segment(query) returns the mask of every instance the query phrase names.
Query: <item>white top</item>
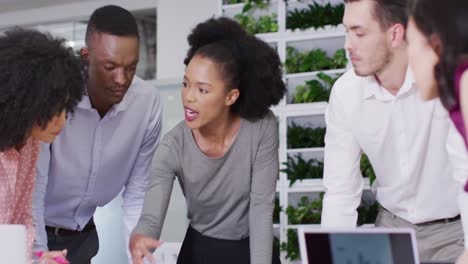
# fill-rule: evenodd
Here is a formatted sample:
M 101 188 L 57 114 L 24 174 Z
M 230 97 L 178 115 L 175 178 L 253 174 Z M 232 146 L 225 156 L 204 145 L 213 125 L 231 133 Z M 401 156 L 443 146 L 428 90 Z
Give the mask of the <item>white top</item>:
M 327 132 L 325 137 L 324 184 L 327 191 L 323 202 L 322 227 L 356 227 L 357 215 L 356 208 L 360 205 L 363 183 L 360 168 L 360 157 L 363 152 L 367 154 L 376 174 L 376 180 L 372 187 L 378 202 L 385 208 L 394 214 L 414 224 L 445 218 L 454 217 L 460 213 L 457 202 L 457 193 L 466 196 L 462 189 L 462 185 L 466 180 L 468 173 L 468 160 L 461 136 L 457 132 L 446 111 L 438 100 L 424 101 L 420 99 L 412 73 L 408 68 L 404 82 L 397 95 L 393 95 L 378 84 L 374 77 L 359 77 L 351 70 L 344 74 L 334 85 L 326 113 Z

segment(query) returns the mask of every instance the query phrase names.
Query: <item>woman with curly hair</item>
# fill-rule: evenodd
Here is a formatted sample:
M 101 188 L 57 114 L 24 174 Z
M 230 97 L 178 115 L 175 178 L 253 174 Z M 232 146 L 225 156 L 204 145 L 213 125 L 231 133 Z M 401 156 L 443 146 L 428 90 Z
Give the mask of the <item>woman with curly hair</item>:
M 6 32 L 0 38 L 0 186 L 0 224 L 18 224 L 26 226 L 27 234 L 27 244 L 30 260 L 35 231 L 32 220 L 32 196 L 40 142 L 51 143 L 60 132 L 66 119 L 66 113 L 71 111 L 81 98 L 83 91 L 83 77 L 79 60 L 74 55 L 72 50 L 65 47 L 63 41 L 37 31 L 27 30 L 17 28 Z M 56 257 L 64 257 L 66 252 L 46 252 L 40 259 L 40 263 L 55 263 L 52 259 Z
M 239 24 L 228 18 L 213 18 L 197 25 L 188 38 L 190 48 L 184 62 L 186 67 L 182 91 L 182 101 L 185 113 L 185 122 L 181 122 L 166 135 L 157 149 L 142 214 L 131 238 L 130 247 L 134 263 L 143 263 L 144 256 L 152 260 L 151 250 L 160 246 L 160 235 L 168 206 L 174 178 L 177 177 L 186 198 L 190 223 L 178 257 L 178 263 L 208 263 L 272 263 L 272 243 L 273 239 L 272 218 L 279 164 L 278 159 L 278 128 L 277 119 L 269 109 L 283 98 L 285 86 L 282 80 L 281 62 L 275 51 L 266 43 L 246 33 Z M 275 254 L 273 262 L 279 264 L 279 256 Z

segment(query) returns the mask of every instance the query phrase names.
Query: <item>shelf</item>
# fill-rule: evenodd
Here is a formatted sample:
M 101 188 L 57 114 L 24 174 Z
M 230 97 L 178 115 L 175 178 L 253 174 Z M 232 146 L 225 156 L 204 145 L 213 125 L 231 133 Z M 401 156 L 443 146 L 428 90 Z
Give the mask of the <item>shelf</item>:
M 346 30 L 343 25 L 335 26 L 326 26 L 321 29 L 315 29 L 311 28 L 303 30 L 297 29 L 294 30 L 288 29 L 283 33 L 286 41 L 293 41 L 308 40 L 319 39 L 339 37 L 346 37 Z
M 273 113 L 275 113 L 275 115 L 279 115 L 281 113 L 289 117 L 300 116 L 307 116 L 324 114 L 327 106 L 328 106 L 328 102 L 314 102 L 316 103 L 312 103 L 292 104 L 280 105 L 273 107 L 272 108 Z
M 319 224 L 295 224 L 297 225 L 288 224 L 287 227 L 287 229 L 291 229 L 306 228 L 321 228 L 321 225 Z M 357 228 L 374 228 L 375 226 L 375 224 L 365 224 L 363 225 L 355 227 Z
M 343 33 L 338 31 L 334 31 L 330 32 L 328 31 L 324 31 L 320 33 L 309 33 L 305 34 L 294 32 L 279 32 L 261 33 L 254 35 L 257 37 L 268 43 L 281 41 L 290 42 L 307 41 L 320 40 L 334 38 L 342 38 L 344 44 L 345 33 Z
M 299 155 L 306 161 L 312 160 L 316 160 L 322 162 L 323 162 L 324 158 L 324 148 L 310 148 L 306 149 L 302 149 L 307 151 L 299 151 L 287 152 L 287 155 L 297 162 L 297 156 Z M 297 149 L 300 150 L 302 150 L 301 149 Z M 320 179 L 322 178 L 317 178 Z
M 223 10 L 238 9 L 240 9 L 241 12 L 245 4 L 243 3 L 238 3 L 236 4 L 223 4 L 222 7 Z
M 318 147 L 316 148 L 306 148 L 288 149 L 287 152 L 289 154 L 308 153 L 315 153 L 319 152 L 320 153 L 324 151 L 324 147 Z
M 374 228 L 375 226 L 375 224 L 363 224 L 363 225 L 356 227 L 359 228 Z
M 279 32 L 261 33 L 254 35 L 266 42 L 276 42 L 283 41 L 288 42 L 307 41 L 327 39 L 334 38 L 343 38 L 343 45 L 344 43 L 344 39 L 346 35 L 346 31 L 345 31 L 344 27 L 336 27 L 332 28 L 318 30 L 310 29 L 302 31 L 296 30 L 290 30 L 283 32 Z
M 293 225 L 289 224 L 288 226 L 287 224 L 287 229 L 291 229 L 306 228 L 321 228 L 321 225 L 319 224 L 301 224 Z
M 222 8 L 223 10 L 230 9 L 242 9 L 244 7 L 245 3 L 239 3 L 235 4 L 222 4 Z M 267 2 L 271 3 L 269 4 L 274 4 L 278 2 L 276 0 L 272 0 Z M 268 1 L 263 1 L 266 2 Z
M 292 186 L 287 189 L 288 193 L 292 193 L 311 192 L 324 192 L 325 190 L 322 179 L 304 179 L 303 181 L 299 180 L 295 182 Z M 287 186 L 289 186 L 289 180 L 287 180 Z
M 287 80 L 290 79 L 300 78 L 307 79 L 305 78 L 315 77 L 317 74 L 322 73 L 329 75 L 333 75 L 342 74 L 346 72 L 346 69 L 334 69 L 330 70 L 326 70 L 320 71 L 308 72 L 296 73 L 286 74 L 286 78 Z
M 258 38 L 268 43 L 276 43 L 282 40 L 280 33 L 276 32 L 270 32 L 268 33 L 261 33 L 254 35 Z
M 305 179 L 301 181 L 296 181 L 292 186 L 288 188 L 287 192 L 290 193 L 313 192 L 325 192 L 325 189 L 323 185 L 323 180 L 321 179 Z M 370 190 L 370 187 L 369 178 L 364 178 L 363 186 L 363 190 Z M 289 186 L 289 179 L 286 184 Z

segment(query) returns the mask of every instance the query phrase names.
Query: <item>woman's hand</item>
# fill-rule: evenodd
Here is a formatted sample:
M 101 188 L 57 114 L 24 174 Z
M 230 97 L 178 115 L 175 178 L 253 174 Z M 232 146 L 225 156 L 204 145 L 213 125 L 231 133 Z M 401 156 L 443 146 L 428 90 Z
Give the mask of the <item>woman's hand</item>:
M 133 264 L 143 264 L 144 256 L 154 264 L 156 263 L 153 256 L 152 251 L 160 246 L 163 242 L 154 239 L 150 237 L 139 234 L 136 234 L 131 236 L 129 247 L 132 256 L 132 260 Z
M 44 252 L 39 259 L 38 263 L 41 264 L 66 264 L 70 263 L 66 260 L 67 250 L 65 249 L 61 251 L 52 251 Z
M 468 250 L 465 250 L 463 253 L 458 259 L 456 263 L 457 264 L 468 264 Z

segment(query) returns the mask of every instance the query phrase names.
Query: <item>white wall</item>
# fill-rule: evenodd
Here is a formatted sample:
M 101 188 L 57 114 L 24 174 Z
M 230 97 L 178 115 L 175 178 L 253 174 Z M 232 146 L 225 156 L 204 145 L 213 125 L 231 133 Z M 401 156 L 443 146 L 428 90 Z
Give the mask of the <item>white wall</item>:
M 184 118 L 180 95 L 180 89 L 184 72 L 184 68 L 183 61 L 188 48 L 187 37 L 190 32 L 196 24 L 218 14 L 220 0 L 159 0 L 157 11 L 157 77 L 159 81 L 155 83 L 160 89 L 163 100 L 164 114 L 165 119 L 163 124 L 165 132 L 169 130 Z M 187 212 L 185 199 L 177 181 L 176 180 L 174 187 L 162 234 L 162 240 L 169 242 L 182 242 L 188 222 L 186 215 Z
M 157 79 L 175 79 L 183 77 L 184 66 L 183 61 L 186 52 L 188 48 L 187 37 L 191 29 L 198 23 L 209 18 L 218 13 L 220 0 L 158 0 L 158 6 L 157 59 Z
M 48 6 L 44 7 L 19 10 L 12 12 L 2 12 L 0 15 L 0 28 L 10 27 L 16 25 L 32 25 L 42 23 L 69 21 L 76 19 L 89 17 L 94 10 L 99 7 L 104 5 L 111 4 L 119 5 L 131 11 L 153 8 L 157 7 L 157 0 L 94 0 L 80 1 L 78 0 L 74 3 L 60 4 L 60 0 L 57 0 L 57 5 Z

